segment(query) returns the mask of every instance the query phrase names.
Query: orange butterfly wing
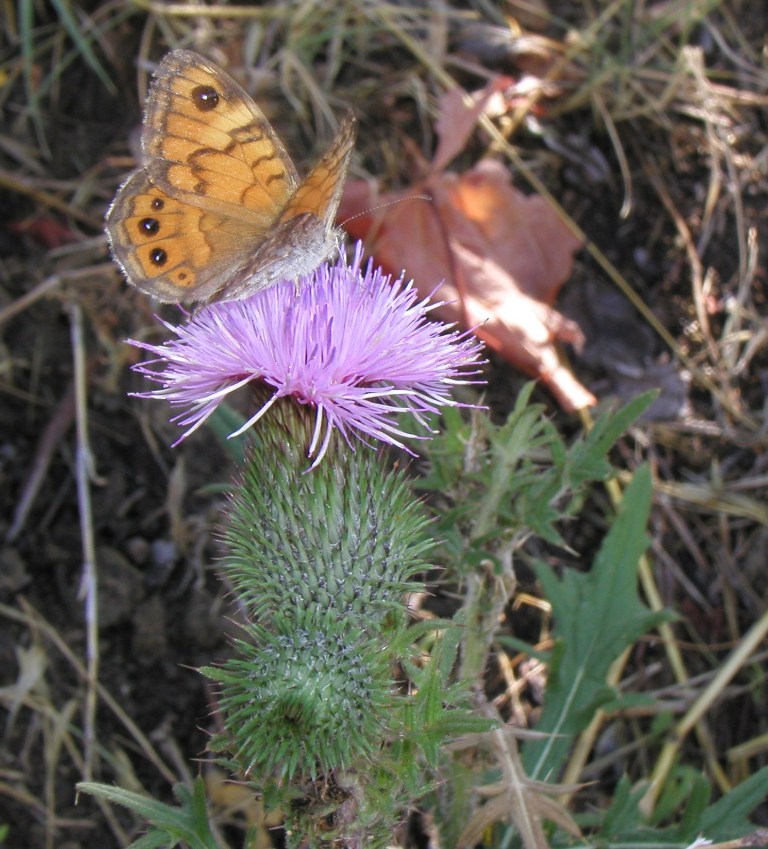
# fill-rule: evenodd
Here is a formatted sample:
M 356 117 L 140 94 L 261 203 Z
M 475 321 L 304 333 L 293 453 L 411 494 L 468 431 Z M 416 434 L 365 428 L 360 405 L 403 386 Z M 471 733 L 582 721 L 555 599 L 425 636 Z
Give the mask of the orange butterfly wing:
M 282 279 L 293 279 L 313 269 L 334 250 L 338 235 L 333 224 L 356 135 L 356 121 L 351 114 L 345 118 L 335 141 L 302 183 L 282 143 L 258 106 L 234 80 L 212 63 L 190 51 L 172 51 L 158 66 L 148 97 L 142 139 L 145 166 L 121 187 L 107 215 L 107 231 L 114 255 L 130 282 L 159 300 L 206 303 L 214 300 L 243 298 Z
M 240 250 L 244 238 L 252 234 L 251 227 L 243 228 L 241 220 L 225 217 L 179 200 L 153 184 L 144 170 L 139 170 L 122 186 L 107 214 L 107 231 L 113 255 L 131 283 L 149 295 L 166 302 L 208 302 L 224 287 L 232 266 L 231 257 Z
M 300 183 L 298 174 L 284 146 L 259 107 L 233 79 L 214 64 L 189 51 L 180 50 L 170 53 L 158 66 L 147 104 L 142 141 L 147 170 L 152 181 L 170 194 L 181 192 L 188 202 L 235 217 L 247 218 L 267 226 L 274 222 Z

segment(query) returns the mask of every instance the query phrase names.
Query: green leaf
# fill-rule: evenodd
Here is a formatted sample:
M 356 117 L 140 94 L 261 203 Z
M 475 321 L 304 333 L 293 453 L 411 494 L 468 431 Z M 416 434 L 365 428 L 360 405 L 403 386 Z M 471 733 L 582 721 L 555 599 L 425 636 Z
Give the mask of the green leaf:
M 600 834 L 605 840 L 612 842 L 618 835 L 633 834 L 637 828 L 643 824 L 643 818 L 639 810 L 639 804 L 645 793 L 646 788 L 642 786 L 633 789 L 628 776 L 622 776 L 613 793 L 613 798 L 610 806 L 602 815 Z M 595 813 L 594 817 L 600 817 L 599 813 Z
M 716 802 L 708 807 L 702 815 L 698 830 L 702 835 L 714 842 L 726 841 L 753 831 L 755 826 L 748 818 L 757 807 L 765 803 L 768 792 L 768 767 L 763 767 Z
M 178 840 L 169 845 L 169 839 L 167 834 L 162 831 L 153 828 L 130 844 L 126 849 L 162 849 L 176 844 Z
M 637 589 L 637 565 L 649 542 L 645 532 L 651 500 L 651 477 L 647 467 L 640 467 L 624 495 L 617 517 L 598 554 L 592 569 L 587 574 L 568 569 L 560 579 L 546 564 L 538 564 L 536 571 L 552 607 L 555 639 L 544 709 L 537 730 L 550 733 L 550 737 L 541 741 L 529 741 L 524 748 L 524 762 L 531 778 L 547 779 L 560 772 L 574 736 L 587 726 L 596 710 L 615 696 L 605 682 L 611 664 L 626 648 L 667 615 L 651 612 L 640 600 Z
M 613 469 L 607 459 L 608 453 L 618 439 L 650 405 L 658 394 L 655 389 L 633 399 L 617 411 L 606 412 L 601 415 L 584 438 L 576 441 L 569 451 L 567 466 L 568 484 L 575 489 L 589 482 L 609 479 Z
M 220 849 L 209 827 L 203 779 L 196 778 L 192 792 L 185 785 L 179 784 L 174 787 L 174 793 L 181 803 L 179 807 L 174 807 L 123 788 L 92 782 L 79 782 L 76 789 L 129 808 L 155 827 L 127 849 L 155 849 L 164 845 L 170 849 L 183 841 L 192 849 Z
M 652 821 L 654 825 L 672 821 L 678 811 L 683 811 L 682 818 L 675 829 L 682 840 L 693 839 L 697 836 L 702 815 L 705 809 L 711 793 L 711 787 L 706 777 L 697 769 L 684 765 L 676 765 L 664 786 L 664 791 L 660 796 L 657 806 L 653 813 Z
M 429 660 L 423 669 L 408 663 L 404 664 L 415 684 L 416 691 L 404 713 L 407 729 L 413 740 L 422 750 L 429 765 L 434 766 L 438 763 L 441 746 L 448 740 L 467 733 L 478 733 L 490 730 L 496 724 L 491 720 L 475 715 L 460 703 L 467 700 L 468 692 L 460 685 L 449 686 L 448 682 L 458 653 L 463 628 L 455 625 L 440 632 L 438 640 Z
M 755 830 L 756 825 L 749 820 L 749 815 L 765 802 L 768 785 L 768 768 L 763 768 L 711 805 L 706 806 L 712 790 L 708 780 L 697 770 L 686 765 L 675 768 L 671 781 L 665 783 L 663 805 L 654 812 L 653 821 L 657 823 L 677 817 L 677 821 L 665 827 L 650 824 L 641 813 L 639 807 L 648 787 L 644 783 L 634 787 L 626 776 L 622 777 L 614 792 L 611 806 L 602 814 L 596 813 L 578 818 L 582 827 L 595 827 L 598 833 L 592 835 L 592 842 L 598 846 L 627 845 L 655 847 L 664 846 L 670 849 L 683 849 L 700 837 L 716 843 L 734 840 Z
M 498 634 L 495 639 L 502 646 L 515 652 L 523 654 L 538 660 L 543 663 L 548 663 L 552 654 L 548 651 L 538 649 L 526 642 L 514 636 L 503 634 Z

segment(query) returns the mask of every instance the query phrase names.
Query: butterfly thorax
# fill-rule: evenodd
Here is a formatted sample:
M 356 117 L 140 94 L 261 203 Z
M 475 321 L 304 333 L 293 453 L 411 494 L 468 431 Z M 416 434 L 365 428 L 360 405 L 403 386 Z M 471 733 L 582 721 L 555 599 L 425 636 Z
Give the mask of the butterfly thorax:
M 216 295 L 214 299 L 222 298 L 229 300 L 241 299 L 253 294 L 255 286 L 260 289 L 287 280 L 295 280 L 314 271 L 319 262 L 330 257 L 339 243 L 342 233 L 334 228 L 327 228 L 315 214 L 307 212 L 292 217 L 275 225 L 262 242 L 243 260 L 226 285 L 225 291 Z

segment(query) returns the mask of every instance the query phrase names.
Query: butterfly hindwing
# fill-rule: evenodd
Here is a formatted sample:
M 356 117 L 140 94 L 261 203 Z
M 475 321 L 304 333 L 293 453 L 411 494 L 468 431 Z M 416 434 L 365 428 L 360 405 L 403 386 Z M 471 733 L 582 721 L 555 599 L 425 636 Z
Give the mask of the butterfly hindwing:
M 113 254 L 130 281 L 140 289 L 162 301 L 171 302 L 206 301 L 223 288 L 233 262 L 240 259 L 248 242 L 241 221 L 233 220 L 185 203 L 169 195 L 151 182 L 143 168 L 131 176 L 118 192 L 106 218 L 107 231 Z

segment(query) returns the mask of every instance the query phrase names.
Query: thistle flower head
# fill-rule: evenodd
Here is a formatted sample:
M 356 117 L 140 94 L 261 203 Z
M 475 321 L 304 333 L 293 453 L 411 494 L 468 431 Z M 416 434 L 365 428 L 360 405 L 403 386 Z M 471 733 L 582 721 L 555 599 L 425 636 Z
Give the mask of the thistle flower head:
M 134 368 L 161 386 L 139 395 L 150 398 L 163 398 L 180 411 L 172 419 L 185 429 L 177 443 L 201 426 L 230 393 L 247 384 L 259 385 L 266 400 L 232 437 L 250 428 L 279 398 L 288 397 L 315 410 L 315 426 L 308 452 L 316 465 L 326 452 L 332 433 L 336 430 L 351 446 L 353 437 L 377 440 L 404 448 L 403 438 L 427 438 L 424 433 L 410 433 L 398 423 L 398 413 L 407 412 L 428 432 L 427 416 L 455 403 L 450 395 L 453 385 L 472 382 L 480 366 L 480 344 L 471 334 L 458 332 L 444 324 L 426 321 L 435 304 L 419 298 L 414 286 L 402 277 L 394 281 L 370 263 L 362 269 L 362 247 L 358 243 L 350 264 L 343 255 L 334 265 L 324 265 L 295 283 L 288 280 L 243 300 L 216 303 L 200 311 L 186 325 L 165 324 L 175 337 L 160 346 L 131 341 L 156 357 Z

